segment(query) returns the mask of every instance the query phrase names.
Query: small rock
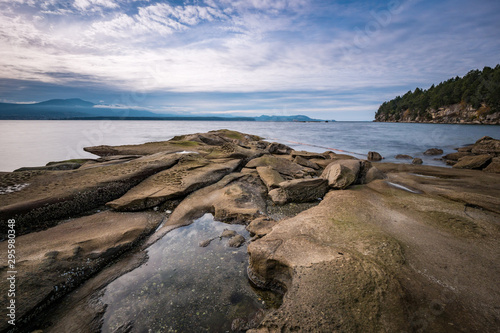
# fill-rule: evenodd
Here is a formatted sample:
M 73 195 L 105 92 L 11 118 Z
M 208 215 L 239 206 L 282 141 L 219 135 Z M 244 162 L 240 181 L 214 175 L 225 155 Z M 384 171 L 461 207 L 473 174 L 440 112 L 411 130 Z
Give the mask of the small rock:
M 272 231 L 272 227 L 276 224 L 276 221 L 266 216 L 264 217 L 260 217 L 252 221 L 246 228 L 246 230 L 250 232 L 252 234 L 254 234 L 259 237 L 262 237 Z
M 441 149 L 436 148 L 432 148 L 427 150 L 424 152 L 424 155 L 441 155 L 443 154 L 443 150 Z
M 213 239 L 206 239 L 208 240 L 201 241 L 199 244 L 200 247 L 206 247 L 210 244 Z
M 377 152 L 370 151 L 369 153 L 368 151 L 368 160 L 371 161 L 379 161 L 383 159 L 383 157 Z
M 231 326 L 231 330 L 236 332 L 245 330 L 246 325 L 247 323 L 244 319 L 240 318 L 238 318 L 233 320 Z
M 269 166 L 265 166 L 263 167 L 257 167 L 257 171 L 261 179 L 267 187 L 270 190 L 278 187 L 281 182 L 285 181 L 281 175 L 275 170 L 271 167 Z
M 412 160 L 412 164 L 419 165 L 423 164 L 423 160 L 420 158 L 415 158 Z
M 223 238 L 231 238 L 237 235 L 236 231 L 227 229 L 225 229 L 222 233 L 220 237 Z
M 282 205 L 286 204 L 287 200 L 287 197 L 285 192 L 281 188 L 277 188 L 272 190 L 268 193 L 271 198 L 271 199 L 275 204 Z
M 236 235 L 230 239 L 229 238 L 228 245 L 231 247 L 235 247 L 235 248 L 239 247 L 245 242 L 245 238 L 242 236 L 238 234 Z
M 403 154 L 399 154 L 394 157 L 397 159 L 413 159 L 413 157 L 409 155 Z
M 269 145 L 268 149 L 271 154 L 278 154 L 285 155 L 289 154 L 292 150 L 290 147 L 280 143 L 279 143 L 274 142 Z

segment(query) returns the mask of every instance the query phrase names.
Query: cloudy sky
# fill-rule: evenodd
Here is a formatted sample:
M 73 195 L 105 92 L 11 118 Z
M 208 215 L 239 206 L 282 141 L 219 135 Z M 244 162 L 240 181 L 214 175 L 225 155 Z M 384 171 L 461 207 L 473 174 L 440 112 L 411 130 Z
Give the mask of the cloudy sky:
M 457 75 L 463 76 L 470 70 L 500 64 L 500 0 L 400 0 L 378 1 L 276 0 L 203 0 L 171 1 L 137 0 L 0 0 L 0 102 L 31 102 L 57 98 L 80 98 L 94 102 L 155 110 L 166 113 L 213 114 L 250 116 L 264 114 L 294 115 L 303 114 L 322 119 L 351 120 L 370 120 L 381 103 L 418 86 L 424 88 Z

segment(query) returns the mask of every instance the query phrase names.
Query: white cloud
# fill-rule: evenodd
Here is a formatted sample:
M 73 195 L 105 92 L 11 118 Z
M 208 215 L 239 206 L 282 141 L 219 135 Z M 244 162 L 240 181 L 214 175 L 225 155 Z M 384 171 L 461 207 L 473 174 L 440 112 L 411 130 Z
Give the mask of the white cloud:
M 92 10 L 96 10 L 96 7 L 113 8 L 117 8 L 120 6 L 113 0 L 75 0 L 73 4 L 74 7 L 80 10 L 86 10 L 90 9 L 92 12 Z

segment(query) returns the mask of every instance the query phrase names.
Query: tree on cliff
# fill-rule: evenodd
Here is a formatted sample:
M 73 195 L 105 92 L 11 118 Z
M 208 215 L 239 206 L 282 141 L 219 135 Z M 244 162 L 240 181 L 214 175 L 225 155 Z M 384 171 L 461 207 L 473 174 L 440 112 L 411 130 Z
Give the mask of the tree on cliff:
M 398 96 L 392 100 L 383 103 L 379 108 L 375 116 L 377 120 L 385 121 L 391 119 L 398 121 L 403 117 L 406 119 L 414 120 L 418 118 L 423 119 L 431 119 L 432 117 L 429 111 L 432 109 L 436 110 L 440 108 L 454 104 L 463 103 L 467 105 L 471 105 L 474 109 L 478 109 L 485 105 L 482 109 L 483 114 L 492 114 L 496 112 L 500 112 L 500 64 L 494 68 L 486 67 L 482 70 L 471 70 L 468 74 L 461 78 L 457 76 L 439 84 L 437 86 L 433 85 L 427 90 L 416 88 L 413 92 L 409 91 L 402 96 Z

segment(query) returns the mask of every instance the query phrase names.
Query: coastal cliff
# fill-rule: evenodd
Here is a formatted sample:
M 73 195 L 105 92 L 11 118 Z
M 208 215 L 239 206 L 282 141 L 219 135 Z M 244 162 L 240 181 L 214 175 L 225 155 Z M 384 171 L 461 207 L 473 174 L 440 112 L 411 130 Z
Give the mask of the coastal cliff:
M 482 70 L 473 70 L 461 78 L 457 76 L 437 85 L 432 85 L 427 91 L 417 88 L 382 104 L 375 115 L 375 122 L 405 122 L 428 123 L 473 124 L 487 124 L 496 125 L 500 124 L 500 64 L 494 68 L 486 67 Z
M 474 108 L 471 104 L 459 103 L 441 107 L 437 109 L 432 108 L 428 109 L 423 113 L 414 113 L 410 108 L 402 112 L 398 112 L 390 114 L 386 113 L 376 113 L 375 122 L 396 122 L 419 123 L 430 123 L 453 124 L 475 124 L 500 125 L 500 111 L 494 112 L 492 114 L 490 107 L 484 104 L 479 108 Z

